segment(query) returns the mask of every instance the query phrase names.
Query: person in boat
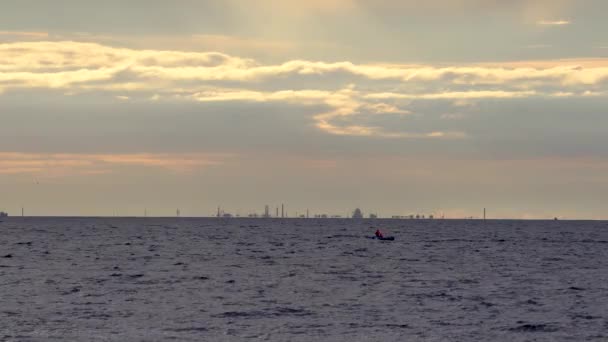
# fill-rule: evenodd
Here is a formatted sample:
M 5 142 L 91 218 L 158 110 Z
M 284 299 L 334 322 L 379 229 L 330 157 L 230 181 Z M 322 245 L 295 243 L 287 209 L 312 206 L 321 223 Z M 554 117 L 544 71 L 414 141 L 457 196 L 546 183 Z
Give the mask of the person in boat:
M 375 233 L 375 236 L 378 238 L 383 238 L 383 234 L 381 233 L 379 229 L 377 229 Z

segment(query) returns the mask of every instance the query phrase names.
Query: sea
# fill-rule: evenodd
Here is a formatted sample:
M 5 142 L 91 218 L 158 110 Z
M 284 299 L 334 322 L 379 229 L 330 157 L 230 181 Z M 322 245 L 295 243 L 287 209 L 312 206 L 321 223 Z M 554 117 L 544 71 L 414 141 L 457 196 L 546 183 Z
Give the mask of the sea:
M 0 341 L 349 341 L 608 341 L 608 222 L 596 221 L 452 220 L 255 219 L 174 218 L 7 218 L 0 219 Z M 368 238 L 378 228 L 395 241 L 380 241 Z

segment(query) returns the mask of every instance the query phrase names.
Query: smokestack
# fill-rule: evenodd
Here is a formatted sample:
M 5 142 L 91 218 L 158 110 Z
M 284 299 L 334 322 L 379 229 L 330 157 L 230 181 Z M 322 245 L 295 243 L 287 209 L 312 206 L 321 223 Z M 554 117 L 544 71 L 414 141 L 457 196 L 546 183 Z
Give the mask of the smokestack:
M 284 204 L 281 204 L 281 217 L 284 218 Z

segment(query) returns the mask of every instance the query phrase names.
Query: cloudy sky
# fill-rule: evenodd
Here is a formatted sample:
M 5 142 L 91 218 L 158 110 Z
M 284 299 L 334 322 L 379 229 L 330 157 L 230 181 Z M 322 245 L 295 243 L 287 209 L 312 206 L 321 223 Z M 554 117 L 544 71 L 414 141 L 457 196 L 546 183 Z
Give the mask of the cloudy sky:
M 607 2 L 602 0 L 427 0 L 422 2 L 410 0 L 224 0 L 220 1 L 168 0 L 93 1 L 83 0 L 6 0 L 0 6 L 0 210 L 18 213 L 23 204 L 30 215 L 142 215 L 146 207 L 150 215 L 173 215 L 178 207 L 184 215 L 211 215 L 219 204 L 227 211 L 244 214 L 285 203 L 290 214 L 300 212 L 345 214 L 356 207 L 385 216 L 417 213 L 451 217 L 478 216 L 486 206 L 490 217 L 533 218 L 608 218 L 608 50 Z

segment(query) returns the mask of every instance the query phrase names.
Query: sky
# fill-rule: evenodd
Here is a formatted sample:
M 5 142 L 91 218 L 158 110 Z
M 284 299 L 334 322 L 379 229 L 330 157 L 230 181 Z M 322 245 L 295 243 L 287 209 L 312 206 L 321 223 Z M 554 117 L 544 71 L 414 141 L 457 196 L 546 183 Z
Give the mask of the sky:
M 346 215 L 356 208 L 383 216 L 419 214 L 458 218 L 482 215 L 484 206 L 493 218 L 608 219 L 608 41 L 607 2 L 602 0 L 425 0 L 307 0 L 172 0 L 89 1 L 85 0 L 5 0 L 0 6 L 0 210 L 19 215 L 23 206 L 27 215 L 132 215 L 173 216 L 179 207 L 183 216 L 212 216 L 220 205 L 224 211 L 244 215 L 285 204 L 289 216 L 306 212 Z

